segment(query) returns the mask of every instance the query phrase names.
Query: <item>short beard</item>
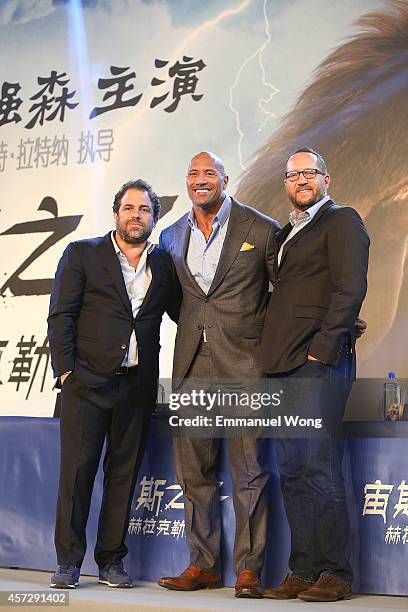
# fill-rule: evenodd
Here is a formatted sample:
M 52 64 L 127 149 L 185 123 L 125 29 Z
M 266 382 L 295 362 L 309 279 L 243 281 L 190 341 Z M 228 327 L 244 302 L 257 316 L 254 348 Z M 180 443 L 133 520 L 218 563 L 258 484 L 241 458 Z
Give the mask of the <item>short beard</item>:
M 134 236 L 130 234 L 125 230 L 116 228 L 116 232 L 119 234 L 123 241 L 124 241 L 129 244 L 140 244 L 146 242 L 150 235 L 151 234 L 145 231 L 140 235 L 138 236 Z
M 306 210 L 318 202 L 323 196 L 319 197 L 317 200 L 315 195 L 310 202 L 306 203 L 301 202 L 297 202 L 296 197 L 290 198 L 291 201 L 295 209 L 297 209 L 304 212 Z

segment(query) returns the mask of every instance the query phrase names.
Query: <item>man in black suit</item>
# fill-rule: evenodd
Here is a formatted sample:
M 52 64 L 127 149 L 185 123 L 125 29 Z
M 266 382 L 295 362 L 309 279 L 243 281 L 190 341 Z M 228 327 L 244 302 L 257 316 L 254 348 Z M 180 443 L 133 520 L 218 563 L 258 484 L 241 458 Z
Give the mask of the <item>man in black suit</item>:
M 55 536 L 58 568 L 51 580 L 51 587 L 72 589 L 77 585 L 86 548 L 85 532 L 94 481 L 105 440 L 107 449 L 104 458 L 104 487 L 99 519 L 95 558 L 99 568 L 99 582 L 114 587 L 130 587 L 133 583 L 121 564 L 128 550 L 124 542 L 128 524 L 131 500 L 146 441 L 151 412 L 156 400 L 159 359 L 159 335 L 162 316 L 165 310 L 176 321 L 180 303 L 179 285 L 171 259 L 167 253 L 151 244 L 148 239 L 158 219 L 160 208 L 158 197 L 147 183 L 141 179 L 124 184 L 114 198 L 113 213 L 116 229 L 105 236 L 71 243 L 66 249 L 59 263 L 51 296 L 48 323 L 49 342 L 54 373 L 61 381 L 61 465 Z
M 355 340 L 354 324 L 366 293 L 369 239 L 361 218 L 353 208 L 336 205 L 327 193 L 330 181 L 325 162 L 319 153 L 303 147 L 289 157 L 286 170 L 285 187 L 293 206 L 289 224 L 282 229 L 277 240 L 274 289 L 268 306 L 262 337 L 260 355 L 264 369 L 270 377 L 282 379 L 299 415 L 311 408 L 322 412 L 331 432 L 333 425 L 340 425 L 349 387 L 344 381 L 351 380 L 355 374 L 354 344 Z M 265 591 L 265 596 L 276 599 L 298 598 L 308 601 L 332 601 L 349 597 L 351 593 L 352 571 L 348 558 L 349 528 L 344 483 L 341 467 L 344 443 L 340 437 L 328 435 L 320 438 L 281 438 L 276 440 L 276 449 L 286 512 L 291 532 L 290 573 L 279 587 Z

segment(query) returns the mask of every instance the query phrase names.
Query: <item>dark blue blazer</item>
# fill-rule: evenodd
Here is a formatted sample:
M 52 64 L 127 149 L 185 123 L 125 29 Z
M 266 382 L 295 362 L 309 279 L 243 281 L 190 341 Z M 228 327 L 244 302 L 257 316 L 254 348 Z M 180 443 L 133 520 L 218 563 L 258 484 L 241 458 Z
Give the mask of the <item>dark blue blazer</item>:
M 132 331 L 136 333 L 139 355 L 138 379 L 143 400 L 151 405 L 155 403 L 159 364 L 159 345 L 160 325 L 165 310 L 177 322 L 181 299 L 180 287 L 171 258 L 164 250 L 157 247 L 147 256 L 153 278 L 137 317 L 133 316 L 119 261 L 113 246 L 110 232 L 106 236 L 73 242 L 68 245 L 59 262 L 51 295 L 48 322 L 48 333 L 53 371 L 56 377 L 73 369 L 73 375 L 86 386 L 94 388 L 104 385 L 120 367 L 127 351 Z

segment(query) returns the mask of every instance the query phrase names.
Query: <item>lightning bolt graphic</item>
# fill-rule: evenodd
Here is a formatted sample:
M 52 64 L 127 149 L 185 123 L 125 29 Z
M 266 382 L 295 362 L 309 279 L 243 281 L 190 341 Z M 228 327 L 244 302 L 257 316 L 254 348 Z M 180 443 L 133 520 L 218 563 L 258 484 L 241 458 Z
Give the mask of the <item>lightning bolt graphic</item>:
M 176 50 L 173 55 L 172 60 L 173 61 L 179 57 L 183 50 L 188 44 L 194 40 L 204 32 L 214 27 L 223 20 L 227 18 L 238 14 L 245 10 L 254 0 L 243 0 L 241 3 L 234 7 L 221 12 L 214 18 L 204 23 L 191 32 L 184 40 Z
M 197 38 L 203 33 L 219 24 L 220 22 L 229 17 L 237 15 L 246 9 L 254 0 L 244 0 L 234 7 L 221 12 L 214 18 L 203 23 L 190 33 L 181 43 L 174 53 L 170 61 L 172 63 L 178 59 L 187 45 Z M 126 133 L 129 128 L 129 123 L 133 123 L 144 115 L 149 109 L 145 106 L 134 113 L 131 120 L 125 121 L 120 129 L 120 133 Z
M 235 116 L 236 124 L 236 128 L 239 135 L 238 144 L 238 152 L 239 162 L 242 170 L 247 170 L 243 162 L 242 151 L 242 145 L 244 134 L 241 128 L 240 117 L 239 111 L 233 105 L 233 92 L 240 80 L 242 72 L 250 62 L 256 58 L 262 75 L 262 84 L 271 90 L 269 96 L 258 100 L 258 106 L 265 116 L 264 121 L 258 129 L 258 132 L 262 131 L 269 119 L 276 116 L 272 111 L 267 111 L 265 107 L 280 90 L 266 80 L 266 74 L 263 62 L 263 53 L 271 41 L 270 26 L 267 11 L 268 0 L 263 0 L 263 15 L 264 19 L 266 40 L 259 48 L 244 61 L 238 70 L 235 80 L 229 91 L 229 107 Z

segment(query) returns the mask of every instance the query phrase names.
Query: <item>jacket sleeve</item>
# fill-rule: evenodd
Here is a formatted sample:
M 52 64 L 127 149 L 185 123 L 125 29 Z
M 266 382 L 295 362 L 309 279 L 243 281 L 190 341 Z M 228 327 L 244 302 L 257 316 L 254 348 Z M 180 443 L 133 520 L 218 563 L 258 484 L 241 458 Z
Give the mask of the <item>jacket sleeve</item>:
M 265 264 L 267 276 L 270 282 L 273 283 L 275 280 L 275 270 L 277 270 L 277 266 L 275 264 L 275 258 L 277 257 L 278 251 L 277 241 L 276 239 L 278 235 L 281 228 L 279 224 L 276 220 L 272 219 L 271 218 L 271 222 L 266 242 L 265 255 Z
M 84 271 L 76 243 L 71 243 L 66 248 L 59 262 L 55 276 L 54 285 L 51 293 L 48 320 L 48 334 L 52 365 L 55 377 L 59 377 L 63 373 L 74 369 L 75 363 L 75 351 L 76 323 L 81 307 L 85 281 Z
M 172 290 L 170 299 L 168 304 L 166 308 L 166 311 L 170 318 L 176 323 L 178 323 L 181 305 L 182 299 L 182 291 L 180 283 L 173 263 L 171 261 L 172 269 Z
M 328 233 L 327 242 L 329 266 L 332 290 L 327 312 L 321 324 L 320 330 L 315 334 L 309 347 L 309 354 L 316 358 L 329 364 L 335 364 L 339 357 L 342 343 L 347 335 L 353 332 L 355 321 L 358 315 L 367 290 L 367 276 L 369 245 L 369 237 L 360 215 L 351 207 L 343 207 L 335 212 L 336 221 Z
M 160 233 L 159 240 L 159 247 L 170 254 L 170 250 L 168 244 L 168 239 L 167 241 L 166 236 L 168 233 L 168 228 L 167 230 L 165 229 Z
M 171 270 L 172 286 L 172 291 L 168 303 L 166 307 L 166 311 L 170 318 L 176 323 L 178 323 L 179 316 L 182 299 L 182 291 L 181 287 L 173 261 L 171 257 L 171 251 L 166 236 L 168 236 L 169 230 L 163 230 L 160 235 L 159 240 L 159 247 L 168 253 L 169 261 Z

